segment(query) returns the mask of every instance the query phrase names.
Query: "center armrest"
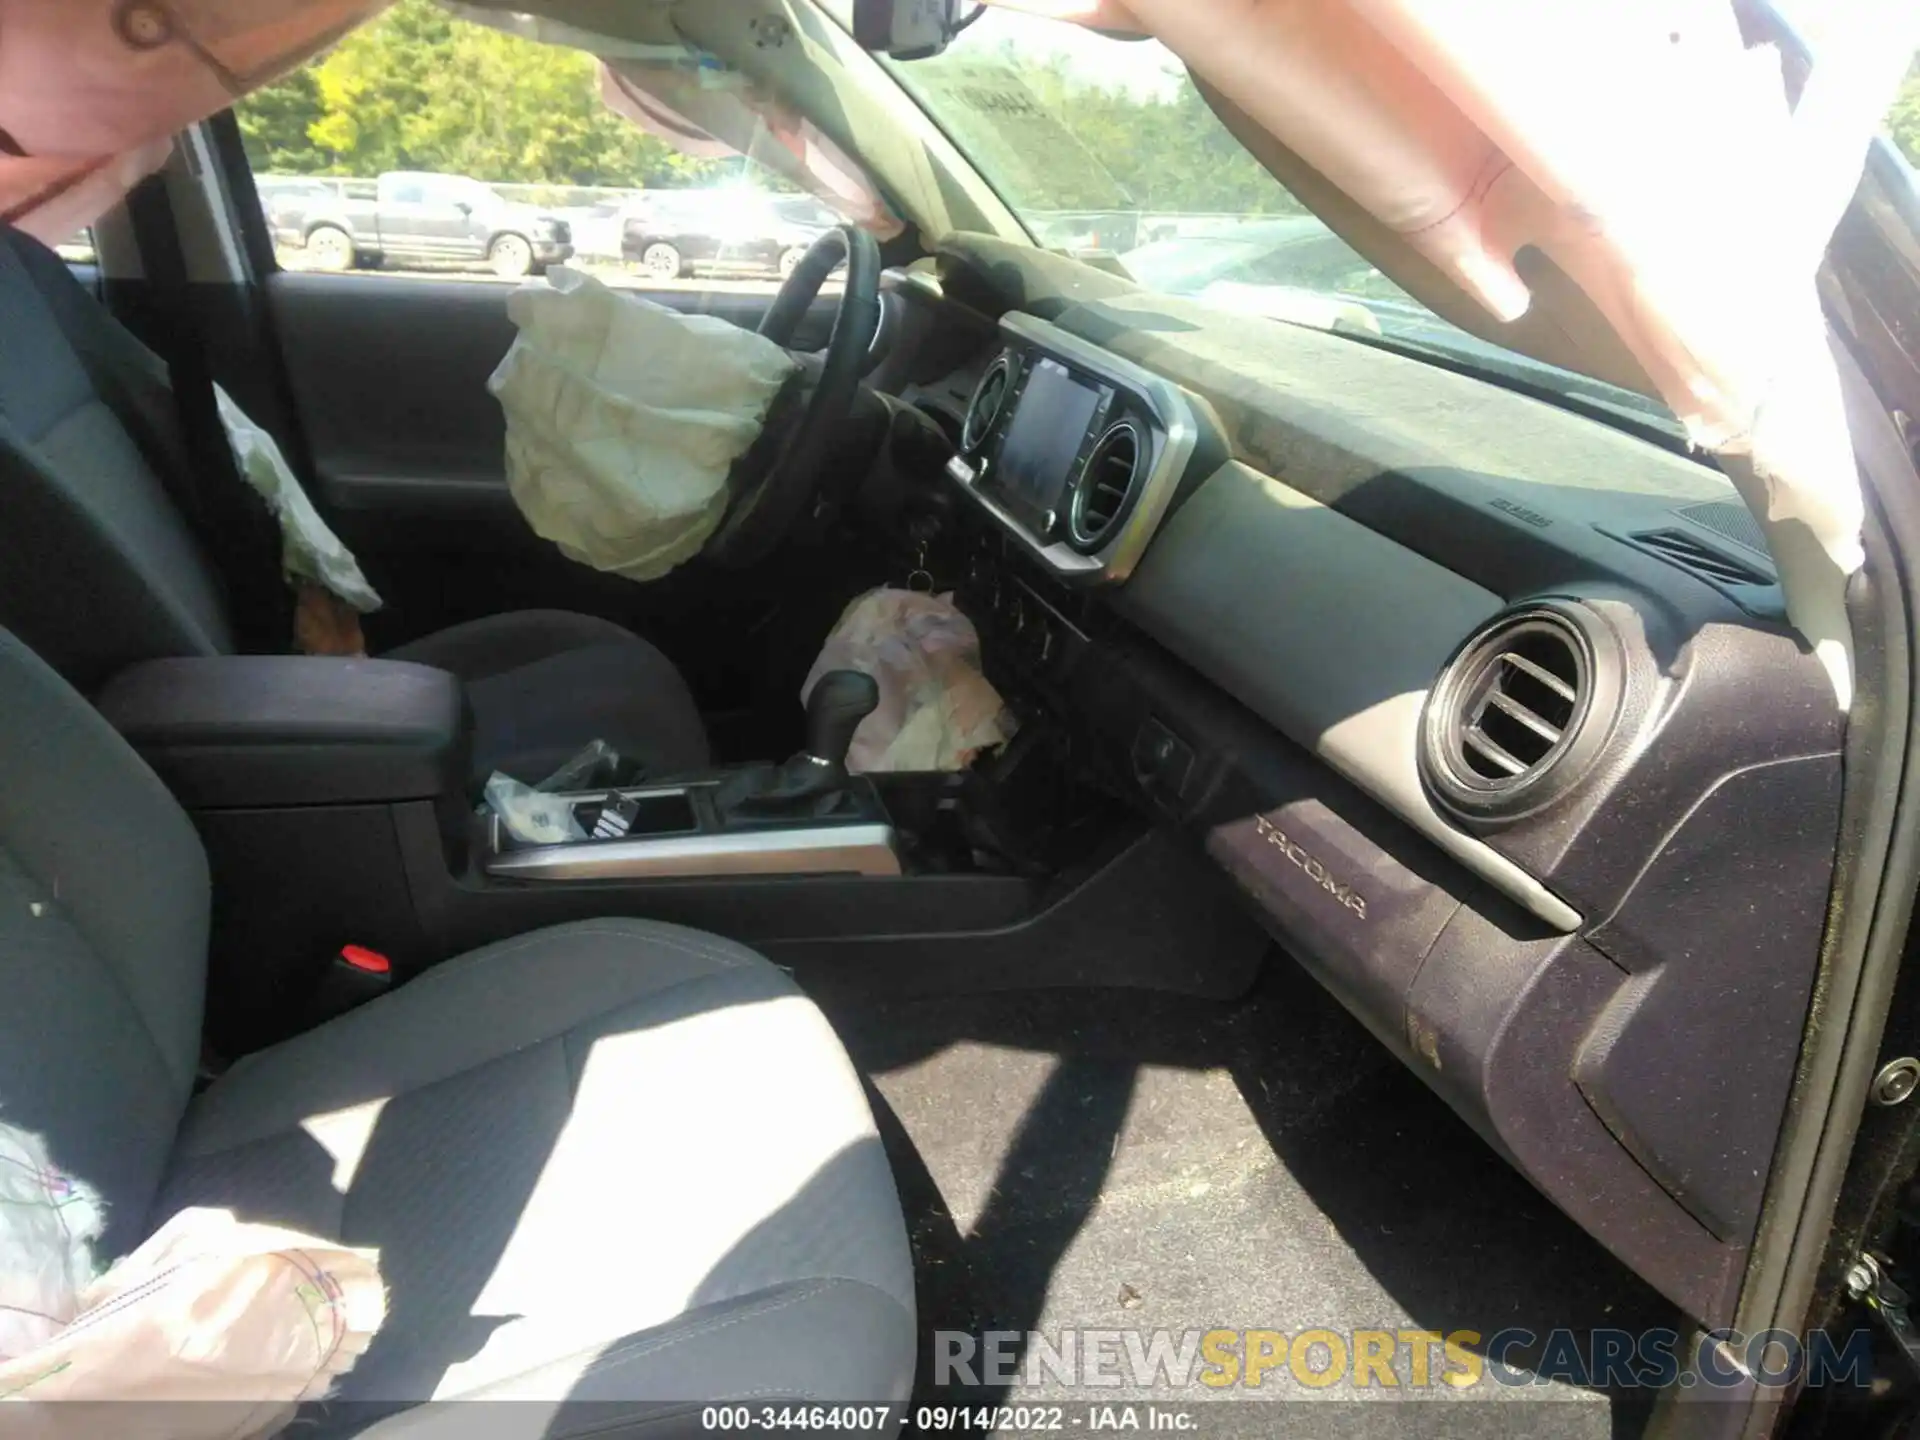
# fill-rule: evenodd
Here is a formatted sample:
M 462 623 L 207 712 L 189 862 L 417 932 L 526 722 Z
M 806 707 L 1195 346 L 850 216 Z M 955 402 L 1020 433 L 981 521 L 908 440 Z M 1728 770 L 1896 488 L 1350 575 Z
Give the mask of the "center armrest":
M 117 674 L 98 699 L 100 712 L 136 747 L 189 810 L 390 802 L 458 795 L 467 785 L 471 727 L 463 688 L 454 675 L 407 662 L 332 657 L 232 656 L 148 661 Z

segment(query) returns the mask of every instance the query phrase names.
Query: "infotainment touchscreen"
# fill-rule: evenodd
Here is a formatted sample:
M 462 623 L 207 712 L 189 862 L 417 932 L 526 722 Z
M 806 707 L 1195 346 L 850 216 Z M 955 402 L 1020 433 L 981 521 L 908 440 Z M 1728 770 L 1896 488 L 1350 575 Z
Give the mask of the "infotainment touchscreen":
M 1048 513 L 1057 509 L 1064 489 L 1103 399 L 1101 389 L 1077 380 L 1066 367 L 1053 360 L 1040 357 L 1032 368 L 999 452 L 995 485 L 1023 513 L 1020 518 L 1042 524 Z

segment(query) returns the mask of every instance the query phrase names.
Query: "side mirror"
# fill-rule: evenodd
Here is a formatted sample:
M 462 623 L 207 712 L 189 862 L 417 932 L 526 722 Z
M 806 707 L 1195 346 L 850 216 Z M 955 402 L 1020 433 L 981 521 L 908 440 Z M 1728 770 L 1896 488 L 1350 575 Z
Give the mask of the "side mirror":
M 473 212 L 473 207 L 471 203 L 463 200 L 458 200 L 454 202 L 454 207 L 465 217 L 471 216 Z
M 854 0 L 853 25 L 856 42 L 873 53 L 884 53 L 896 60 L 916 60 L 940 54 L 965 25 L 962 14 L 964 0 Z

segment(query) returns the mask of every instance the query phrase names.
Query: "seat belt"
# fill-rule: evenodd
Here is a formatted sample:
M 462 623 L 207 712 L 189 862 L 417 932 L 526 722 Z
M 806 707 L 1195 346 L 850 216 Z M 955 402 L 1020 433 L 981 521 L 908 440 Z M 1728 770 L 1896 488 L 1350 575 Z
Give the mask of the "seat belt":
M 281 575 L 279 530 L 264 501 L 241 475 L 220 414 L 201 328 L 193 309 L 186 262 L 163 172 L 144 179 L 128 195 L 126 204 L 153 302 L 153 314 L 167 340 L 162 349 L 189 463 L 184 474 L 162 466 L 160 479 L 204 548 L 227 591 L 230 624 L 243 652 L 285 653 L 292 630 L 293 598 Z

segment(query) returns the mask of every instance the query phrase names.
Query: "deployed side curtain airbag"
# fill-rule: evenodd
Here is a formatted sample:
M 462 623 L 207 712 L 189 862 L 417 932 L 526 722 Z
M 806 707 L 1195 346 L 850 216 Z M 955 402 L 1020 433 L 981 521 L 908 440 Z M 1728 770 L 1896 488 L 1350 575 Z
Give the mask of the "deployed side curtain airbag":
M 1824 0 L 1820 51 L 1796 101 L 1775 46 L 1747 43 L 1730 0 L 1123 0 L 993 0 L 1089 23 L 1135 23 L 1182 57 L 1194 74 L 1393 235 L 1370 256 L 1387 274 L 1424 260 L 1499 322 L 1540 321 L 1496 338 L 1525 351 L 1525 334 L 1550 330 L 1568 346 L 1541 358 L 1607 375 L 1604 351 L 1624 349 L 1699 446 L 1714 451 L 1769 535 L 1793 621 L 1817 648 L 1844 707 L 1851 696 L 1844 577 L 1861 564 L 1863 505 L 1814 277 L 1826 245 L 1859 178 L 1870 140 L 1920 38 L 1920 7 L 1907 0 Z M 1524 279 L 1523 252 L 1536 252 L 1576 286 L 1577 306 Z
M 726 514 L 729 468 L 757 439 L 774 398 L 798 366 L 780 345 L 714 317 L 680 313 L 608 286 L 569 267 L 555 267 L 544 284 L 526 286 L 508 299 L 508 312 L 520 333 L 489 382 L 507 420 L 506 469 L 513 496 L 532 528 L 576 561 L 635 580 L 652 580 L 697 554 Z

